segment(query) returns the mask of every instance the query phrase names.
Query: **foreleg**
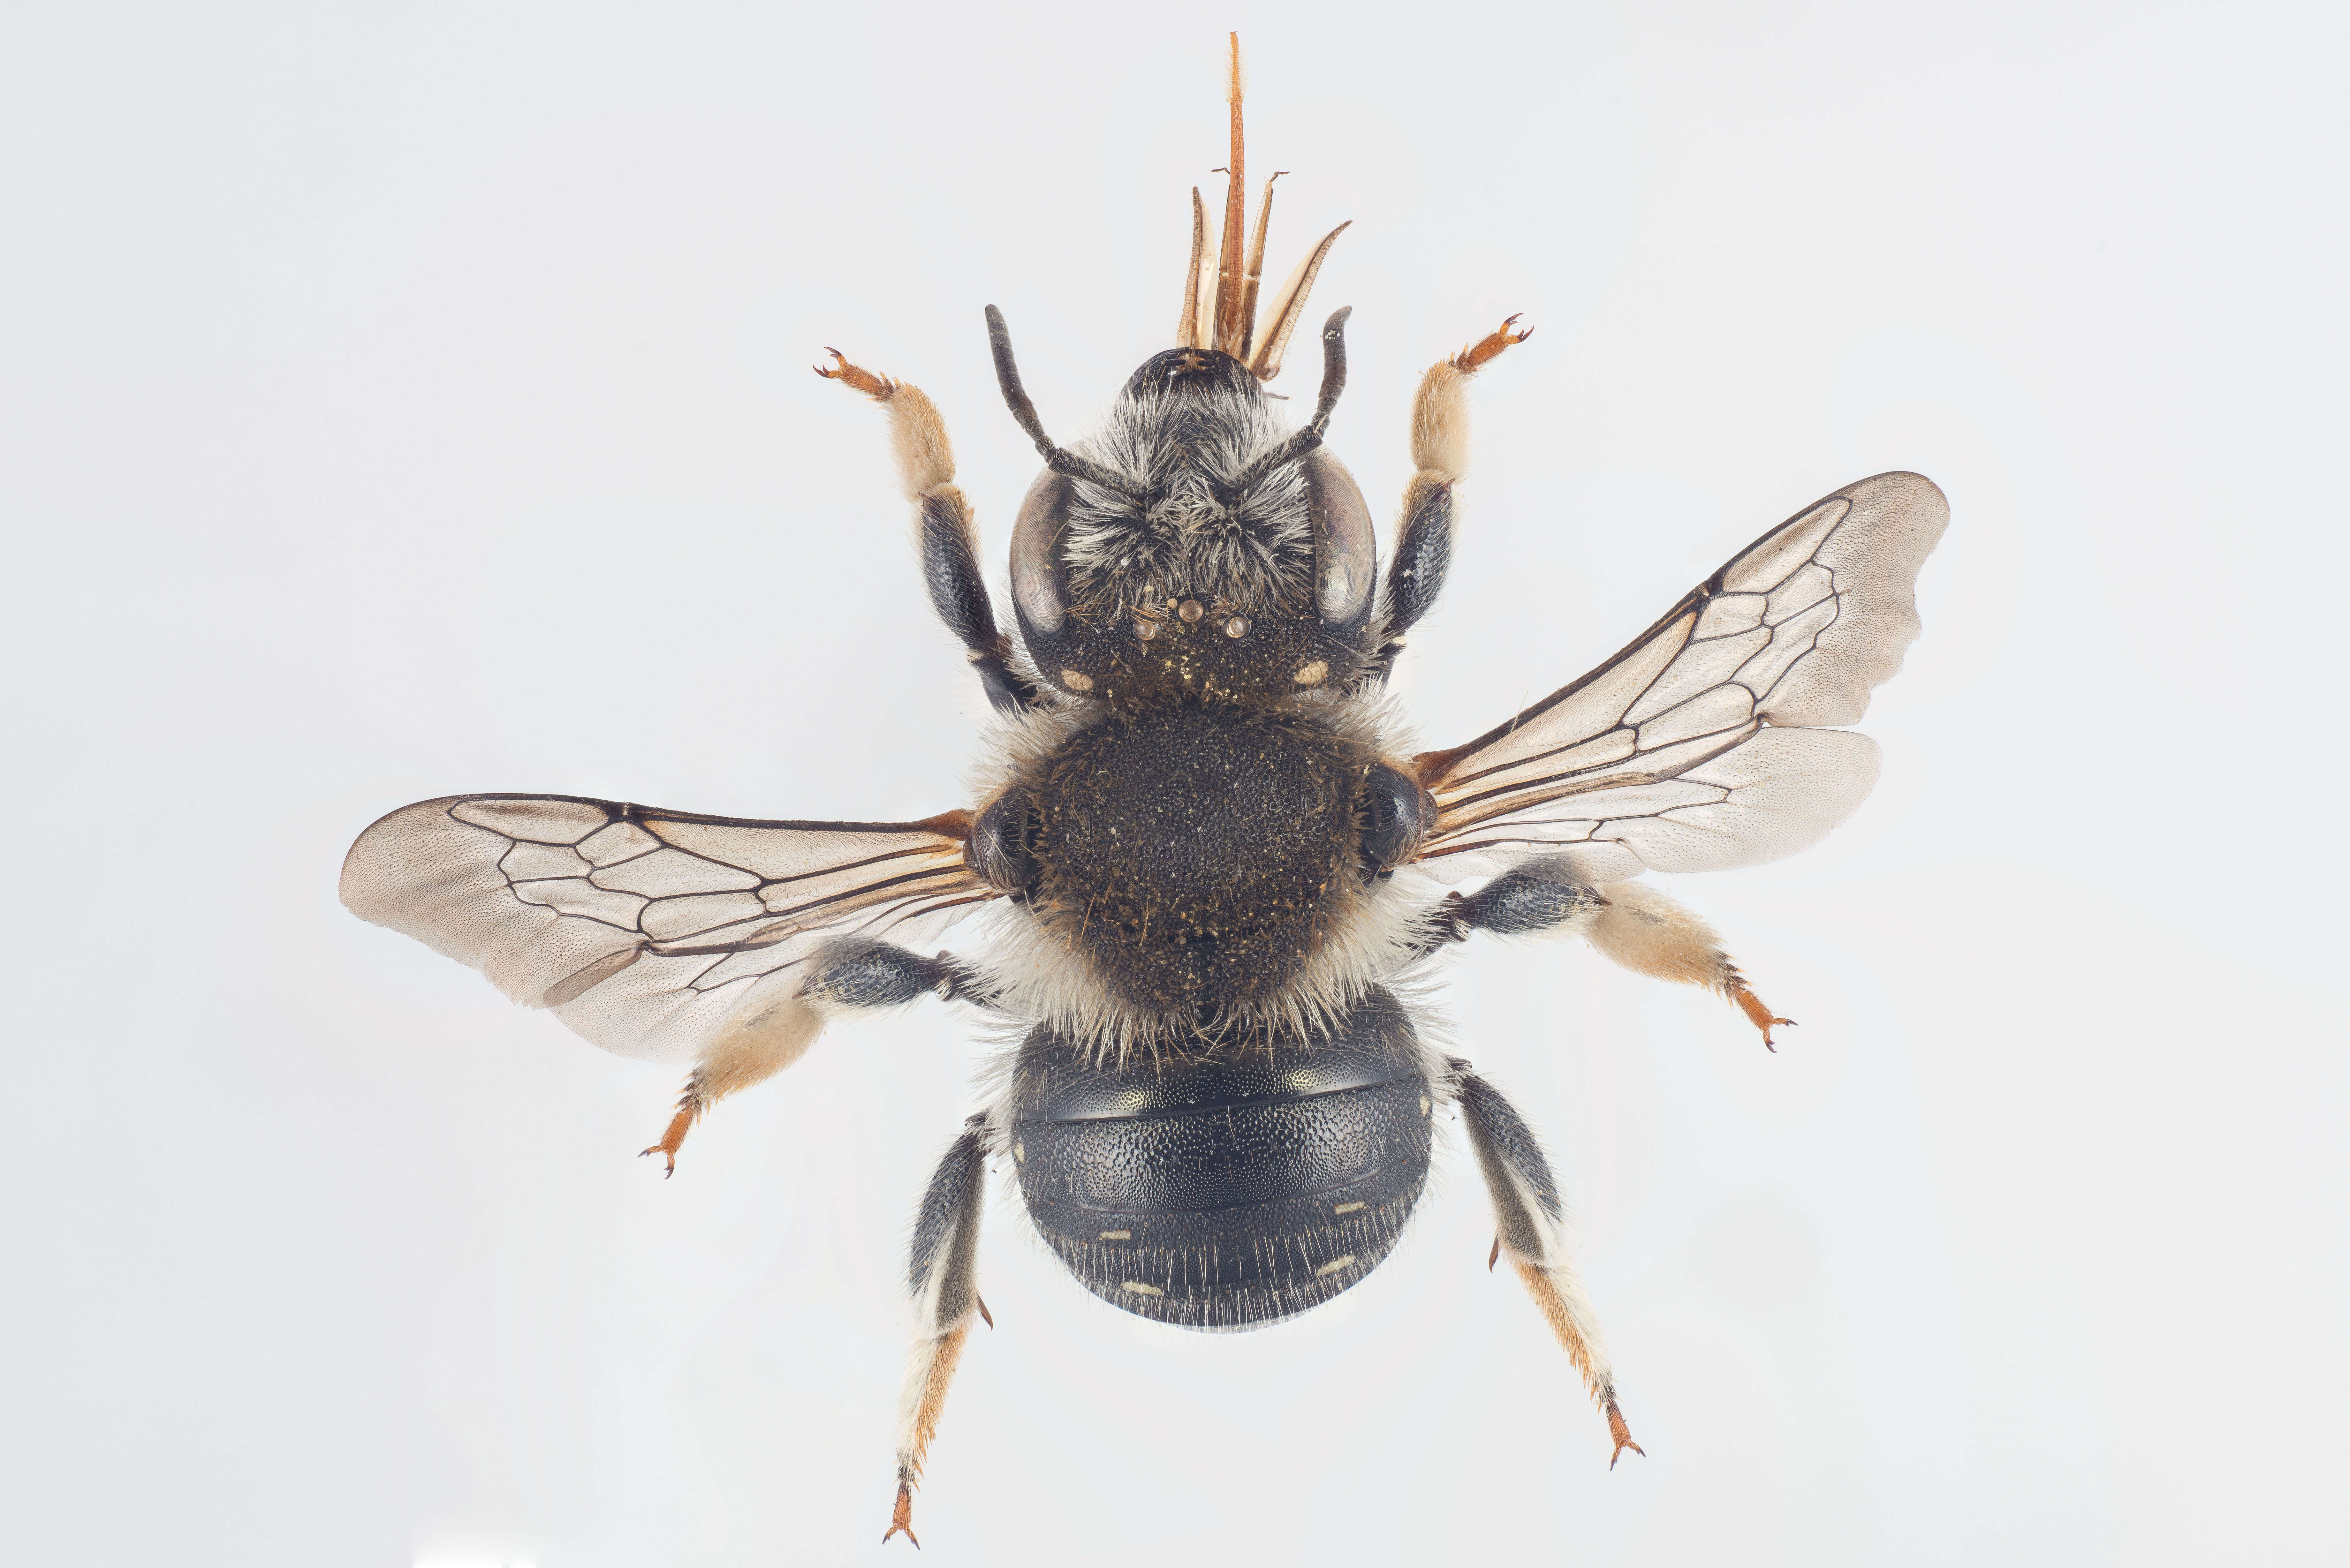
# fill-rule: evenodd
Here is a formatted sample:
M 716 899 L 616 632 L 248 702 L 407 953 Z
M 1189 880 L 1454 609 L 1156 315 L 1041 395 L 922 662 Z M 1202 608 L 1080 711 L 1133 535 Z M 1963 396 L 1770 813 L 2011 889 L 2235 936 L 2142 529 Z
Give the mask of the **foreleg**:
M 1465 472 L 1468 452 L 1468 384 L 1480 369 L 1510 347 L 1530 337 L 1531 328 L 1513 332 L 1514 315 L 1498 329 L 1455 357 L 1438 362 L 1425 373 L 1415 400 L 1411 425 L 1411 447 L 1415 471 L 1406 489 L 1394 556 L 1388 576 L 1384 639 L 1374 659 L 1374 671 L 1383 678 L 1409 629 L 1428 612 L 1444 584 L 1452 549 L 1454 486 Z
M 915 1332 L 902 1393 L 898 1446 L 898 1485 L 891 1522 L 883 1542 L 902 1532 L 919 1547 L 910 1525 L 912 1496 L 973 1315 L 992 1323 L 976 1286 L 975 1256 L 984 1188 L 985 1117 L 975 1116 L 936 1168 L 918 1215 L 910 1262 L 909 1287 L 914 1303 Z
M 674 1174 L 677 1154 L 692 1125 L 723 1096 L 764 1082 L 801 1058 L 830 1019 L 842 1013 L 899 1005 L 928 993 L 987 1005 L 991 994 L 976 973 L 943 953 L 931 960 L 880 941 L 846 938 L 820 947 L 809 957 L 806 974 L 791 996 L 727 1022 L 696 1064 L 671 1120 L 659 1141 L 640 1153 L 666 1157 L 665 1175 Z
M 1606 1418 L 1613 1444 L 1610 1469 L 1626 1448 L 1639 1453 L 1618 1407 L 1611 1366 L 1592 1309 L 1572 1265 L 1565 1241 L 1565 1213 L 1552 1173 L 1530 1128 L 1501 1094 L 1455 1059 L 1459 1108 L 1496 1212 L 1496 1239 L 1489 1265 L 1506 1252 Z
M 943 421 L 934 404 L 920 389 L 863 369 L 832 348 L 836 365 L 814 367 L 818 374 L 870 396 L 887 410 L 900 486 L 915 506 L 923 576 L 935 611 L 962 642 L 994 707 L 1014 711 L 1035 704 L 1036 689 L 1010 668 L 1011 643 L 996 626 L 978 561 L 976 528 L 968 501 L 954 481 L 954 461 Z
M 1762 1033 L 1766 1048 L 1776 1051 L 1771 1030 L 1795 1022 L 1774 1014 L 1757 994 L 1726 952 L 1718 935 L 1703 919 L 1644 882 L 1625 881 L 1596 888 L 1580 879 L 1569 857 L 1555 855 L 1523 862 L 1466 899 L 1455 895 L 1444 909 L 1452 939 L 1461 940 L 1480 929 L 1507 934 L 1557 930 L 1580 934 L 1606 957 L 1638 973 L 1712 991 L 1736 1004 Z

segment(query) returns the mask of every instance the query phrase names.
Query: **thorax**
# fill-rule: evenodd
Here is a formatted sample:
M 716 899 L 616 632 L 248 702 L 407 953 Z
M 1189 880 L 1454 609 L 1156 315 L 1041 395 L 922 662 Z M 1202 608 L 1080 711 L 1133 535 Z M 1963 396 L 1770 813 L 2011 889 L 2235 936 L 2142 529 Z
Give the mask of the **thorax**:
M 1308 716 L 1236 704 L 1153 705 L 1114 713 L 1068 737 L 1046 763 L 1035 787 L 1039 876 L 1031 908 L 1060 940 L 1079 949 L 1103 983 L 1128 1005 L 1162 1017 L 1203 1016 L 1259 1004 L 1290 982 L 1322 944 L 1367 877 L 1357 855 L 1357 803 L 1373 754 Z

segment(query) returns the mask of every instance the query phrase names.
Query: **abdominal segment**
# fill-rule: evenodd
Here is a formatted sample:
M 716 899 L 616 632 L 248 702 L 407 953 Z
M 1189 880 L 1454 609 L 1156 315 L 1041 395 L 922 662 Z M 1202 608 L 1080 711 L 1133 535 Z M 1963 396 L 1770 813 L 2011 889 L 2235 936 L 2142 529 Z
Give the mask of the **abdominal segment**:
M 1012 1152 L 1029 1214 L 1062 1260 L 1096 1295 L 1139 1315 L 1202 1329 L 1258 1327 L 1315 1306 L 1362 1279 L 1391 1249 L 1423 1186 L 1428 1168 L 1432 1095 L 1410 1020 L 1390 994 L 1373 990 L 1326 1035 L 1224 1041 L 1202 1055 L 1146 1055 L 1106 1071 L 1090 1054 L 1047 1028 L 1035 1031 L 1021 1048 L 1009 1123 Z

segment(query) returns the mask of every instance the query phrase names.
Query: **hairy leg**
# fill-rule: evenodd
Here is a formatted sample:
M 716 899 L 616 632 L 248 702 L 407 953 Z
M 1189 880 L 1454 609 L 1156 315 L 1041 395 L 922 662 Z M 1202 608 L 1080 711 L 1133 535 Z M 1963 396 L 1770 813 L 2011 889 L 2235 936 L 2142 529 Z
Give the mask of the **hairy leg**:
M 1776 1050 L 1772 1030 L 1795 1022 L 1777 1015 L 1759 997 L 1724 950 L 1720 937 L 1703 919 L 1644 882 L 1627 881 L 1596 888 L 1579 878 L 1568 856 L 1531 858 L 1492 880 L 1476 895 L 1464 899 L 1455 896 L 1446 907 L 1452 938 L 1461 940 L 1480 929 L 1506 935 L 1556 930 L 1579 934 L 1610 960 L 1640 974 L 1711 990 L 1734 1003 L 1762 1033 L 1766 1048 Z
M 1493 1259 L 1506 1253 L 1607 1422 L 1612 1443 L 1611 1469 L 1625 1449 L 1643 1452 L 1632 1439 L 1619 1407 L 1610 1362 L 1590 1304 L 1572 1264 L 1565 1236 L 1565 1211 L 1547 1162 L 1530 1129 L 1507 1099 L 1456 1059 L 1458 1106 L 1495 1210 L 1496 1228 Z
M 1411 445 L 1415 472 L 1407 485 L 1394 557 L 1388 576 L 1385 637 L 1373 664 L 1382 677 L 1411 628 L 1431 607 L 1442 587 L 1451 555 L 1453 526 L 1453 488 L 1465 472 L 1468 452 L 1468 383 L 1483 366 L 1530 335 L 1531 329 L 1513 330 L 1514 315 L 1484 338 L 1431 367 L 1424 375 L 1413 405 Z
M 934 609 L 962 642 L 994 707 L 1014 710 L 1034 704 L 1036 689 L 1012 668 L 1010 639 L 997 628 L 979 565 L 975 523 L 967 499 L 953 481 L 956 467 L 944 423 L 935 405 L 920 389 L 863 369 L 832 348 L 836 365 L 814 367 L 817 373 L 870 397 L 887 410 L 900 487 L 915 507 L 923 575 Z
M 927 994 L 986 1005 L 987 994 L 978 976 L 945 953 L 931 960 L 881 941 L 849 938 L 820 947 L 810 957 L 807 973 L 791 997 L 755 1008 L 727 1021 L 695 1065 L 672 1118 L 660 1140 L 639 1155 L 663 1154 L 668 1176 L 674 1173 L 678 1153 L 691 1127 L 721 1098 L 764 1081 L 801 1058 L 828 1021 L 840 1013 L 898 1006 Z
M 1735 1003 L 1762 1034 L 1766 1048 L 1776 1051 L 1771 1030 L 1775 1026 L 1794 1026 L 1794 1020 L 1775 1015 L 1755 992 L 1726 952 L 1718 935 L 1703 919 L 1645 883 L 1616 883 L 1601 890 L 1607 902 L 1585 934 L 1595 948 L 1620 965 L 1644 975 L 1707 989 Z
M 909 1287 L 914 1303 L 915 1330 L 901 1398 L 897 1459 L 898 1486 L 891 1522 L 883 1542 L 902 1532 L 919 1547 L 910 1524 L 912 1500 L 949 1387 L 974 1315 L 990 1322 L 976 1286 L 975 1254 L 984 1189 L 985 1118 L 974 1116 L 938 1166 L 918 1214 L 910 1261 Z

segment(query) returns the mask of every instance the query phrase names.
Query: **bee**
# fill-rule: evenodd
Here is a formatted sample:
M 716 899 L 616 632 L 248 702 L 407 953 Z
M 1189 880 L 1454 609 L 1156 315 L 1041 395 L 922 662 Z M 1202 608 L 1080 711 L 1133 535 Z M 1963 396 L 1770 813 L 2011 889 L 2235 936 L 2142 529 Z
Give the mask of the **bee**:
M 1411 475 L 1383 576 L 1369 505 L 1326 438 L 1345 390 L 1347 308 L 1322 322 L 1314 410 L 1293 426 L 1264 388 L 1279 374 L 1340 224 L 1261 303 L 1272 180 L 1249 228 L 1238 40 L 1232 40 L 1223 211 L 1215 246 L 1199 190 L 1174 342 L 1133 371 L 1097 432 L 1067 447 L 1052 438 L 1022 383 L 1006 321 L 984 313 L 1003 400 L 1044 462 L 1012 526 L 1009 628 L 999 625 L 941 413 L 921 390 L 833 351 L 818 370 L 885 414 L 931 607 L 960 642 L 994 711 L 976 792 L 918 822 L 750 821 L 558 794 L 461 794 L 397 809 L 359 836 L 340 876 L 346 906 L 465 963 L 607 1051 L 686 1066 L 682 1098 L 652 1147 L 671 1173 L 687 1134 L 719 1101 L 790 1067 L 833 1020 L 936 997 L 996 1020 L 1005 1039 L 919 1206 L 907 1271 L 916 1335 L 901 1400 L 891 1535 L 911 1532 L 912 1496 L 981 1298 L 978 1241 L 989 1174 L 1008 1172 L 1035 1228 L 1083 1287 L 1126 1313 L 1200 1330 L 1250 1330 L 1304 1313 L 1363 1280 L 1392 1249 L 1426 1183 L 1440 1120 L 1459 1126 L 1492 1201 L 1492 1265 L 1506 1255 L 1587 1388 L 1618 1458 L 1634 1443 L 1592 1305 L 1575 1273 L 1557 1182 L 1528 1123 L 1471 1063 L 1441 1052 L 1399 984 L 1472 934 L 1574 933 L 1636 972 L 1719 992 L 1773 1045 L 1782 1026 L 1707 922 L 1638 877 L 1756 864 L 1804 849 L 1853 812 L 1877 779 L 1877 748 L 1850 729 L 1918 632 L 1913 582 L 1948 520 L 1939 490 L 1916 473 L 1884 473 L 1839 489 L 1760 536 L 1598 667 L 1461 745 L 1409 754 L 1384 688 L 1399 649 L 1441 593 L 1451 555 L 1472 382 L 1529 333 L 1513 317 L 1424 373 L 1411 413 Z M 979 948 L 922 956 L 948 924 L 985 911 Z

